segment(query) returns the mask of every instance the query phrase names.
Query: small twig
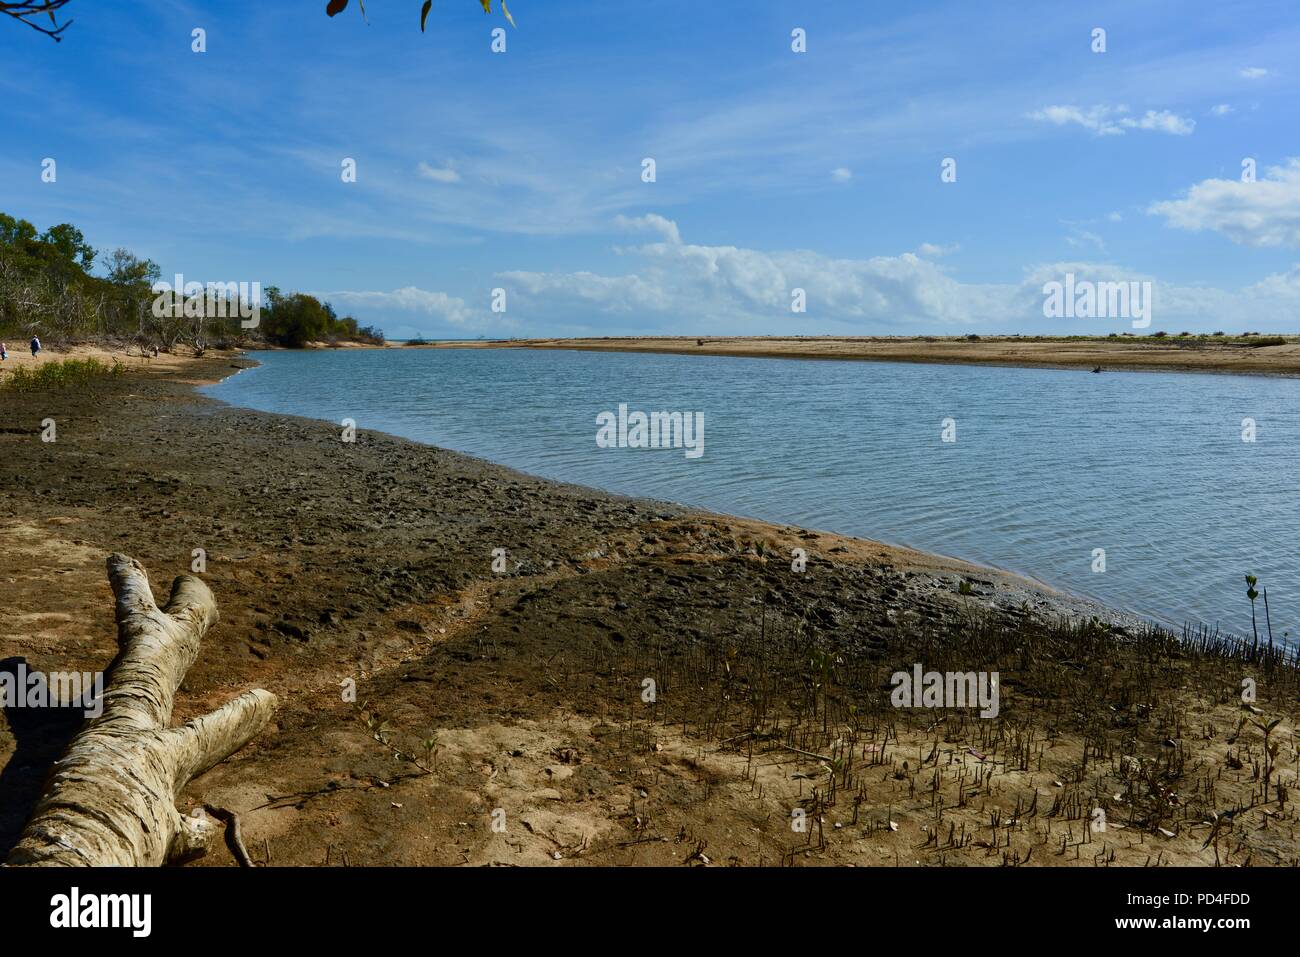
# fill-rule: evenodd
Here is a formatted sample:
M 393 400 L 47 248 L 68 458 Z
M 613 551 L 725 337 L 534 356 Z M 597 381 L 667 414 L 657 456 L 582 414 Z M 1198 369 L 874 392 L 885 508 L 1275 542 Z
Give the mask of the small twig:
M 665 842 L 667 839 L 659 835 L 651 835 L 634 840 L 619 843 L 618 847 L 627 847 L 645 843 L 658 842 Z
M 787 745 L 781 745 L 785 749 L 803 755 L 821 760 L 829 764 L 834 762 L 832 758 L 811 752 L 806 751 Z
M 396 775 L 390 782 L 373 781 L 369 784 L 352 786 L 338 785 L 332 782 L 324 787 L 312 791 L 302 792 L 277 797 L 267 794 L 268 801 L 249 810 L 259 810 L 267 808 L 280 809 L 304 803 L 314 798 L 350 790 L 368 791 L 378 787 L 387 787 L 405 780 L 422 776 L 417 774 Z
M 1262 594 L 1266 615 L 1266 622 L 1270 646 L 1272 646 L 1273 640 L 1273 635 L 1271 627 L 1271 618 L 1269 612 L 1269 607 L 1267 593 L 1267 589 L 1266 587 L 1262 590 Z
M 720 745 L 725 745 L 729 743 L 747 738 L 752 736 L 756 733 L 751 730 L 720 741 Z
M 226 824 L 225 836 L 227 844 L 241 866 L 251 868 L 256 866 L 252 861 L 243 842 L 239 813 L 210 804 L 205 804 L 204 808 L 208 813 Z M 268 847 L 268 862 L 269 860 L 269 845 Z

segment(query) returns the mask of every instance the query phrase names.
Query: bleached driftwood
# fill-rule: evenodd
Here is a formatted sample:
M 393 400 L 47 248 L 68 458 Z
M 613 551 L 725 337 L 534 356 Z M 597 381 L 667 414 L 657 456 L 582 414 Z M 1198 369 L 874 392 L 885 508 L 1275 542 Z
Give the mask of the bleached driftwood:
M 5 862 L 9 865 L 83 866 L 155 866 L 205 853 L 221 830 L 200 808 L 193 817 L 182 817 L 174 802 L 187 783 L 243 746 L 266 725 L 278 704 L 274 695 L 261 689 L 244 693 L 217 710 L 176 728 L 169 728 L 175 693 L 197 656 L 203 636 L 219 615 L 208 585 L 188 574 L 175 579 L 167 605 L 157 608 L 144 568 L 132 558 L 116 553 L 108 557 L 108 574 L 116 602 L 119 651 L 107 674 L 102 713 L 81 729 L 53 770 L 31 819 Z

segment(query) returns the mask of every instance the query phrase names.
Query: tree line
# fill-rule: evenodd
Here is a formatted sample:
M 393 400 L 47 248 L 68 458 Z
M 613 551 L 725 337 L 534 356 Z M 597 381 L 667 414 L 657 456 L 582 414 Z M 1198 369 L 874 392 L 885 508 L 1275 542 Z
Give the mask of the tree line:
M 210 346 L 221 348 L 266 343 L 298 348 L 313 342 L 334 343 L 348 341 L 382 344 L 383 333 L 372 326 L 362 326 L 351 316 L 340 317 L 329 303 L 303 293 L 285 293 L 273 285 L 265 289 L 258 304 L 222 300 L 206 290 L 203 297 L 175 295 L 153 291 L 161 272 L 156 264 L 121 247 L 102 254 L 88 244 L 81 230 L 70 224 L 57 224 L 40 233 L 31 222 L 0 213 L 0 336 L 25 339 L 35 335 L 51 341 L 98 341 L 170 352 L 183 343 L 200 353 Z M 257 325 L 246 328 L 240 316 L 257 304 Z

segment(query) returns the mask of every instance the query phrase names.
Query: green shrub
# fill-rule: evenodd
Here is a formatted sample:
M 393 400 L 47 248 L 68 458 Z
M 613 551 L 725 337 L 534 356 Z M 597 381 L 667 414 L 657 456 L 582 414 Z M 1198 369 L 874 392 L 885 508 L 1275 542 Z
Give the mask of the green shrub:
M 71 359 L 44 362 L 34 367 L 19 365 L 6 377 L 0 380 L 0 386 L 18 391 L 29 392 L 46 391 L 57 388 L 67 388 L 81 386 L 102 377 L 121 375 L 125 370 L 125 366 L 115 360 L 111 366 L 96 358 L 91 357 L 83 359 Z

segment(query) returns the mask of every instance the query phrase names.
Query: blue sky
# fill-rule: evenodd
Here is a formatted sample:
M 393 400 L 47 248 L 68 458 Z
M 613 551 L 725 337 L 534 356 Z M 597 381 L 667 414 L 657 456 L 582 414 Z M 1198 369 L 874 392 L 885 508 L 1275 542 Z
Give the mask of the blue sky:
M 758 2 L 514 0 L 515 29 L 471 0 L 437 0 L 425 35 L 418 30 L 419 0 L 370 0 L 368 26 L 355 6 L 330 20 L 323 2 L 72 2 L 73 25 L 58 45 L 17 24 L 0 23 L 0 209 L 44 226 L 71 220 L 102 250 L 124 246 L 193 281 L 252 281 L 315 293 L 395 337 L 488 335 L 1105 333 L 1130 330 L 1127 319 L 1044 319 L 1042 283 L 1065 276 L 1154 283 L 1154 330 L 1300 330 L 1300 217 L 1300 16 L 1291 2 L 943 3 Z M 207 30 L 207 53 L 191 52 L 193 28 Z M 43 158 L 57 160 L 57 182 L 40 181 Z M 1258 182 L 1241 183 L 1241 161 L 1255 159 Z M 940 182 L 940 163 L 955 158 L 957 182 Z M 642 158 L 656 160 L 657 182 L 641 182 Z M 807 312 L 791 312 L 792 288 L 806 290 Z M 492 29 L 506 30 L 506 53 L 490 51 Z M 806 30 L 807 53 L 791 51 L 792 29 Z M 1093 28 L 1106 29 L 1106 53 L 1091 51 Z M 506 312 L 491 311 L 492 289 L 506 289 Z M 342 182 L 341 162 L 356 159 L 357 182 Z

